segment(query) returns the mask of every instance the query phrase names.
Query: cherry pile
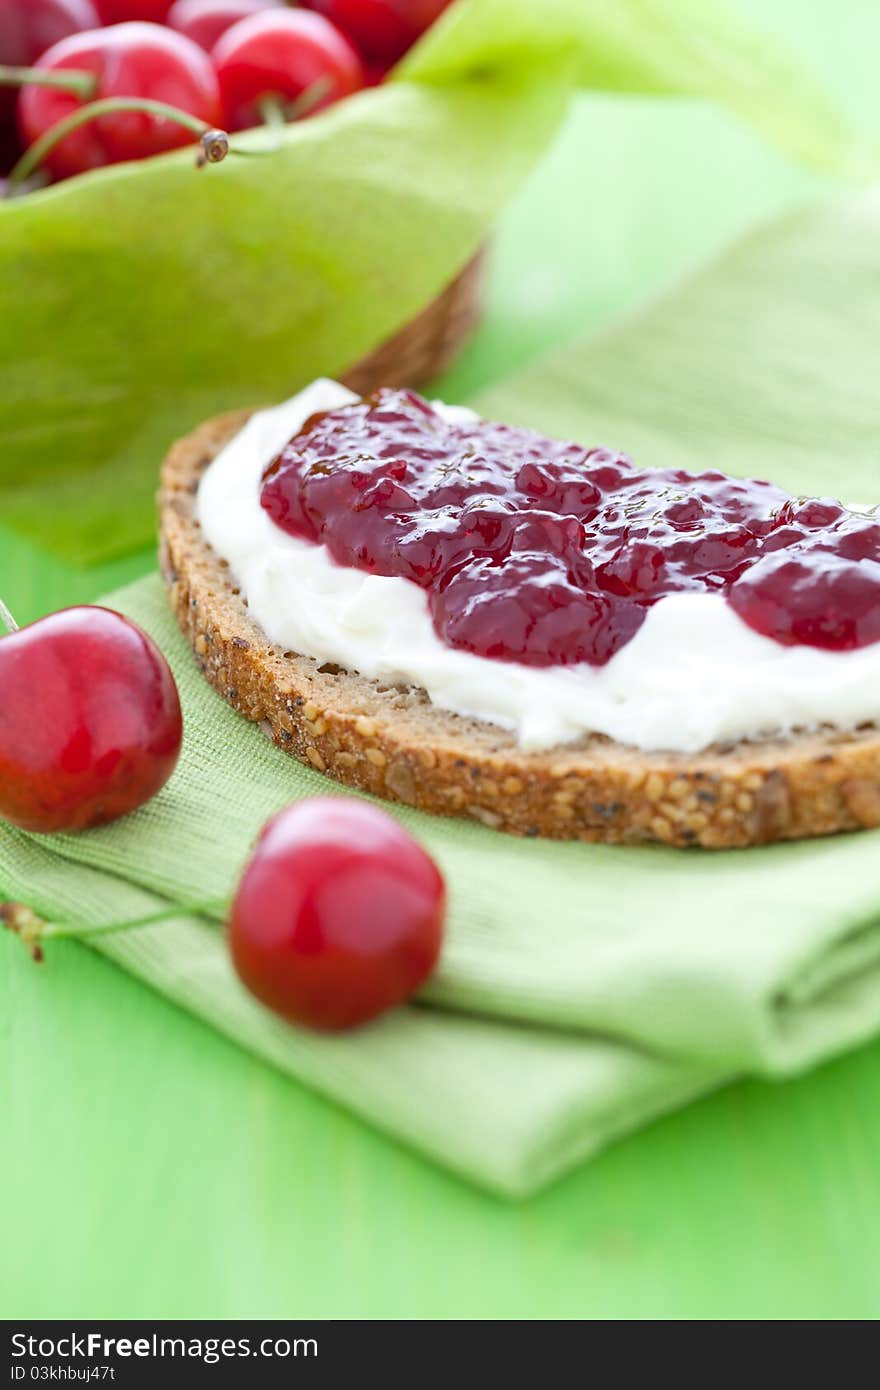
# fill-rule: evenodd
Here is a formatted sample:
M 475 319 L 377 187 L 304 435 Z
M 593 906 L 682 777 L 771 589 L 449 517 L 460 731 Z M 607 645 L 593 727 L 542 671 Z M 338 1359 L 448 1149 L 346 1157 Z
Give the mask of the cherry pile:
M 586 662 L 601 667 L 636 634 L 650 606 L 666 595 L 691 591 L 721 593 L 748 626 L 782 644 L 846 651 L 880 640 L 880 523 L 829 501 L 798 501 L 768 482 L 736 480 L 717 471 L 639 470 L 626 455 L 555 441 L 530 431 L 485 421 L 449 423 L 416 393 L 383 389 L 366 400 L 313 416 L 264 473 L 260 503 L 277 526 L 294 535 L 325 545 L 337 563 L 377 574 L 403 577 L 426 589 L 435 632 L 450 646 L 486 657 L 538 666 Z
M 449 4 L 451 0 L 304 0 L 304 7 L 291 8 L 280 0 L 43 0 L 0 0 L 0 174 L 29 174 L 31 161 L 57 180 L 115 162 L 142 158 L 180 146 L 215 128 L 232 132 L 269 122 L 277 123 L 307 116 L 381 79 Z M 36 151 L 39 159 L 21 159 L 26 151 Z M 70 130 L 58 124 L 79 116 Z

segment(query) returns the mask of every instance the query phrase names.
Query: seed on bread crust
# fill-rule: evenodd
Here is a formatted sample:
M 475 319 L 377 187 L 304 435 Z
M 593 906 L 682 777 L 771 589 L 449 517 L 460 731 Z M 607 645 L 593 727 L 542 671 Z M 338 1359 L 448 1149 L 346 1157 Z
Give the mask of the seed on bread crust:
M 510 734 L 486 722 L 463 718 L 434 707 L 423 690 L 391 687 L 275 647 L 251 617 L 226 563 L 206 545 L 195 517 L 195 497 L 201 472 L 247 420 L 249 411 L 216 417 L 173 446 L 164 463 L 160 496 L 160 562 L 172 608 L 207 680 L 241 715 L 259 724 L 278 746 L 316 770 L 350 786 L 437 814 L 465 816 L 512 834 L 629 844 L 651 841 L 682 847 L 729 848 L 880 826 L 880 730 L 874 725 L 851 731 L 832 730 L 713 747 L 694 755 L 636 750 L 598 735 L 545 752 L 524 753 Z

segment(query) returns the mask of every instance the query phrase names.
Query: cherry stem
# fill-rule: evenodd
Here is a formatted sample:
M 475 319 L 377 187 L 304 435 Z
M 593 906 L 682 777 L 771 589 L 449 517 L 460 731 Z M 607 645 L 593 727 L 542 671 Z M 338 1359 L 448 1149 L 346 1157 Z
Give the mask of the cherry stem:
M 19 626 L 13 617 L 10 611 L 2 599 L 0 597 L 0 621 L 7 629 L 10 634 L 19 631 Z
M 277 135 L 283 130 L 286 120 L 284 106 L 280 98 L 274 95 L 266 95 L 259 101 L 259 108 L 261 119 L 268 130 Z
M 136 112 L 171 121 L 193 133 L 203 143 L 198 163 L 218 163 L 230 152 L 228 138 L 224 132 L 215 130 L 191 114 L 166 103 L 146 98 L 113 97 L 96 100 L 80 107 L 53 125 L 31 145 L 10 172 L 8 180 L 10 189 L 27 179 L 37 170 L 58 143 L 81 126 L 99 117 L 125 112 Z
M 307 87 L 303 91 L 295 100 L 286 107 L 286 118 L 288 122 L 298 120 L 307 114 L 333 90 L 333 84 L 330 78 L 325 75 L 317 79 Z
M 293 102 L 285 102 L 281 96 L 275 93 L 266 94 L 259 101 L 258 108 L 265 127 L 277 137 L 274 149 L 280 145 L 280 135 L 287 124 L 297 121 L 308 114 L 332 89 L 332 81 L 326 76 L 322 76 L 306 87 Z
M 97 78 L 95 74 L 87 71 L 73 70 L 44 70 L 38 68 L 0 65 L 0 87 L 20 87 L 26 85 L 32 85 L 58 89 L 69 92 L 86 100 L 94 96 L 97 89 Z
M 202 916 L 222 918 L 228 913 L 229 904 L 227 900 L 208 900 L 198 903 L 183 903 L 137 918 L 118 923 L 114 922 L 82 926 L 63 923 L 45 923 L 40 935 L 45 938 L 62 938 L 87 939 L 96 936 L 137 929 L 160 924 L 166 921 L 187 916 Z
M 135 919 L 82 926 L 45 921 L 24 904 L 10 901 L 0 903 L 0 921 L 19 936 L 36 961 L 43 960 L 42 944 L 45 940 L 61 938 L 87 940 L 97 936 L 149 927 L 186 916 L 203 916 L 222 920 L 228 914 L 229 904 L 227 900 L 208 900 L 197 903 L 181 903 Z

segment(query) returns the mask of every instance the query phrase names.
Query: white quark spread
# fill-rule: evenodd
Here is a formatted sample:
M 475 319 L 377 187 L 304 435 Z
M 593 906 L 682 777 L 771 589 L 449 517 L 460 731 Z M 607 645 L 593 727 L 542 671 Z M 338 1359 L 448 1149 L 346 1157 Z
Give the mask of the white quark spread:
M 311 414 L 358 399 L 337 383 L 321 379 L 282 406 L 256 414 L 209 466 L 198 492 L 198 515 L 204 538 L 229 564 L 253 617 L 275 644 L 377 679 L 423 686 L 436 706 L 514 730 L 523 749 L 545 749 L 594 731 L 639 748 L 695 752 L 713 743 L 826 725 L 847 729 L 880 717 L 880 643 L 845 653 L 781 645 L 750 630 L 720 595 L 687 592 L 658 600 L 633 639 L 602 668 L 586 664 L 537 668 L 488 659 L 449 647 L 434 633 L 425 592 L 405 578 L 372 575 L 336 564 L 324 547 L 286 534 L 271 521 L 259 501 L 262 471 Z M 458 419 L 476 418 L 462 407 L 434 406 Z

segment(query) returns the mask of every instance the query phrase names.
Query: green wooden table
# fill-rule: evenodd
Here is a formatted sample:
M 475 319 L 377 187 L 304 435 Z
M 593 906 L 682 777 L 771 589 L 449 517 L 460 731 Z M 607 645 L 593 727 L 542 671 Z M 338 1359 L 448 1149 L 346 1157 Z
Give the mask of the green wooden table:
M 258 1063 L 83 947 L 63 943 L 40 971 L 5 937 L 0 955 L 0 1317 L 356 1317 L 871 1318 L 880 1308 L 880 1042 L 787 1085 L 738 1084 L 631 1138 L 538 1198 L 517 1208 L 479 1194 Z M 707 257 L 745 226 L 819 192 L 814 180 L 789 168 L 721 114 L 692 107 L 591 100 L 576 112 L 558 145 L 508 214 L 497 238 L 487 319 L 478 338 L 442 386 L 450 399 L 499 375 L 567 336 L 598 326 Z M 759 21 L 779 29 L 824 76 L 862 128 L 878 129 L 875 68 L 880 36 L 877 0 L 740 1 Z M 71 572 L 0 532 L 0 590 L 22 618 L 93 596 L 151 566 L 149 553 L 91 572 Z

